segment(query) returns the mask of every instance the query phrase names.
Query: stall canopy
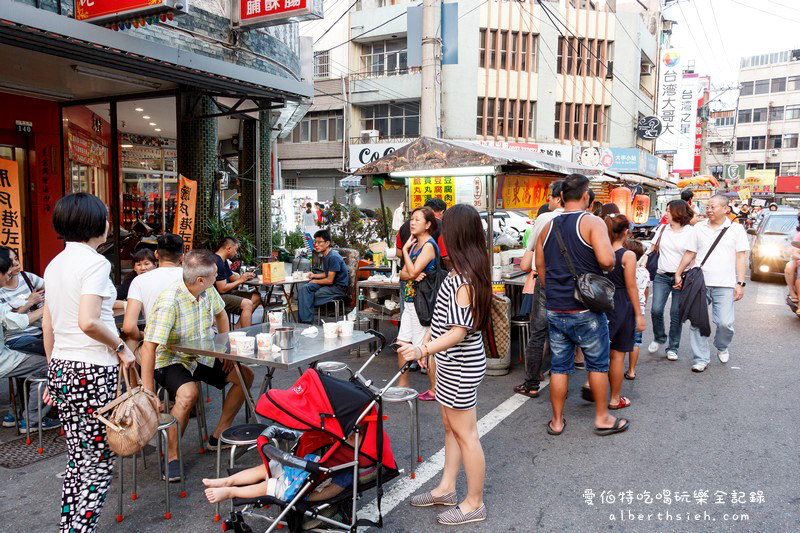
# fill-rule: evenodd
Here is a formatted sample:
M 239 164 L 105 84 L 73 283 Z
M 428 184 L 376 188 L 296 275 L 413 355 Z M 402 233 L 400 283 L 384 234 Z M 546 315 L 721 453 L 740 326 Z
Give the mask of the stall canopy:
M 450 168 L 479 167 L 512 167 L 516 170 L 540 170 L 565 175 L 573 173 L 581 173 L 588 177 L 599 176 L 610 173 L 601 169 L 576 164 L 540 153 L 520 150 L 511 150 L 481 145 L 475 142 L 447 140 L 425 137 L 421 137 L 415 141 L 397 150 L 378 160 L 362 166 L 354 174 L 362 176 L 421 170 L 432 170 Z

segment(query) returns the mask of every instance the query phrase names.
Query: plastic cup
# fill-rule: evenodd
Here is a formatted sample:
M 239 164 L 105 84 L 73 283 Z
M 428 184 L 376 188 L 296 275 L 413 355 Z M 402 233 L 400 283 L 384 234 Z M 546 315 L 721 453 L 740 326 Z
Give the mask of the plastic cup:
M 256 339 L 254 337 L 244 336 L 238 338 L 236 342 L 236 348 L 238 354 L 252 354 L 254 351 L 255 343 Z
M 270 351 L 272 343 L 272 335 L 268 333 L 260 333 L 256 335 L 256 340 L 257 346 L 259 351 Z
M 277 311 L 275 312 L 269 312 L 268 315 L 269 323 L 271 327 L 281 327 L 283 324 L 283 311 Z
M 339 330 L 338 331 L 339 323 L 323 323 L 323 330 L 324 338 L 334 338 L 338 336 Z
M 345 337 L 350 337 L 353 335 L 354 327 L 354 321 L 338 321 L 339 332 L 340 336 Z
M 229 332 L 228 336 L 232 351 L 237 351 L 237 343 L 239 339 L 247 336 L 247 333 L 243 331 L 235 331 L 233 332 Z

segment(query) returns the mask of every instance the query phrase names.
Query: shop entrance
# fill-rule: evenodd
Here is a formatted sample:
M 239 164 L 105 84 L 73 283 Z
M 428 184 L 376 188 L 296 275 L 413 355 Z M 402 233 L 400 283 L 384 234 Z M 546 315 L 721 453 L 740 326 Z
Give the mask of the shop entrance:
M 25 134 L 16 133 L 12 131 L 0 131 L 0 158 L 17 162 L 19 189 L 20 213 L 16 220 L 20 222 L 21 240 L 15 235 L 0 232 L 0 246 L 7 246 L 16 250 L 18 255 L 21 259 L 24 267 L 32 264 L 31 255 L 30 237 L 33 233 L 31 219 L 28 215 L 30 211 L 30 199 L 24 184 L 28 182 L 30 158 L 30 152 L 29 141 Z

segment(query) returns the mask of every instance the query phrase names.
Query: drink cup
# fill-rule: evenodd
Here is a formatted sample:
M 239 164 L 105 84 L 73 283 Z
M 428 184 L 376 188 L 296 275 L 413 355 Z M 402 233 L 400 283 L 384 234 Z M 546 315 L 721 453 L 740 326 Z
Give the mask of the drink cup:
M 268 333 L 260 333 L 256 335 L 256 340 L 258 351 L 270 351 L 272 343 L 272 335 Z
M 354 321 L 341 321 L 337 323 L 339 328 L 339 333 L 341 337 L 350 337 L 353 335 L 354 327 Z
M 336 338 L 339 332 L 338 329 L 338 323 L 324 323 L 323 328 L 324 338 Z
M 274 311 L 268 313 L 270 327 L 281 327 L 283 324 L 283 311 Z
M 236 348 L 238 354 L 251 354 L 254 352 L 254 348 L 256 339 L 254 337 L 245 336 L 239 337 L 236 341 Z
M 247 333 L 243 331 L 235 331 L 233 332 L 229 332 L 228 336 L 231 347 L 232 352 L 237 351 L 237 343 L 240 338 L 247 336 Z

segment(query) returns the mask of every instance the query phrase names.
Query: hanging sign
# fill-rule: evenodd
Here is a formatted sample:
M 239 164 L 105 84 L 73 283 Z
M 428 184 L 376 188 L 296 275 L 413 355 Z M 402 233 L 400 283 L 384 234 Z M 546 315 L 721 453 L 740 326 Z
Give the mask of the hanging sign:
M 187 12 L 188 0 L 75 0 L 74 4 L 75 10 L 75 19 L 95 23 L 106 23 L 124 20 L 136 20 L 155 17 L 163 22 L 168 19 L 172 19 L 175 14 L 182 14 Z
M 108 166 L 107 150 L 105 146 L 89 138 L 72 131 L 67 131 L 68 158 L 72 161 L 86 165 L 99 168 L 103 168 Z
M 682 78 L 680 63 L 680 55 L 678 51 L 672 48 L 663 50 L 661 57 L 661 65 L 658 91 L 657 114 L 663 126 L 662 132 L 656 143 L 656 153 L 676 153 L 678 148 L 678 141 L 680 110 L 680 101 Z
M 656 116 L 647 116 L 639 120 L 637 126 L 637 134 L 639 138 L 646 140 L 653 140 L 657 138 L 661 135 L 663 127 L 661 120 Z
M 322 0 L 235 0 L 233 4 L 233 22 L 235 26 L 254 28 L 290 22 L 296 22 L 323 18 Z
M 697 104 L 698 74 L 683 74 L 682 86 L 679 95 L 678 125 L 677 150 L 673 162 L 673 170 L 683 175 L 693 175 L 694 161 L 697 115 Z
M 746 170 L 746 166 L 743 162 L 739 164 L 728 164 L 724 165 L 723 179 L 731 183 L 728 185 L 731 186 L 744 179 Z
M 745 187 L 746 188 L 739 189 L 737 192 L 739 196 L 740 200 L 745 201 L 749 200 L 751 197 L 751 192 L 749 188 Z
M 19 260 L 20 266 L 23 269 L 23 242 L 21 225 L 20 194 L 17 162 L 5 159 L 0 159 L 0 245 L 13 249 Z
M 197 182 L 186 178 L 180 174 L 178 182 L 176 213 L 173 226 L 173 232 L 183 238 L 184 244 L 184 252 L 190 251 L 193 247 L 193 241 L 195 226 L 196 200 L 197 194 Z
M 550 185 L 554 180 L 521 175 L 501 175 L 498 179 L 496 209 L 537 209 L 543 204 L 548 202 L 550 190 Z

